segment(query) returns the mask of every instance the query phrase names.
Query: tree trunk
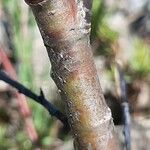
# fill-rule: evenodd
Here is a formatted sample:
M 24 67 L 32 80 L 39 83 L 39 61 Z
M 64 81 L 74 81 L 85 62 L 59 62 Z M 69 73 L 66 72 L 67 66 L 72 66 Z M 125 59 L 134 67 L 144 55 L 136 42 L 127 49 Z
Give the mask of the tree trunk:
M 106 149 L 116 150 L 117 149 L 114 136 L 114 127 L 112 119 L 110 110 L 107 106 L 103 96 L 94 63 L 90 43 L 90 32 L 91 26 L 90 22 L 91 6 L 92 1 L 88 0 L 25 0 L 31 7 L 35 17 L 42 36 L 45 45 L 47 49 L 48 53 L 52 66 L 52 76 L 60 92 L 62 98 L 65 102 L 66 106 L 66 112 L 68 119 L 69 124 L 73 133 L 75 149 L 80 150 L 108 150 Z

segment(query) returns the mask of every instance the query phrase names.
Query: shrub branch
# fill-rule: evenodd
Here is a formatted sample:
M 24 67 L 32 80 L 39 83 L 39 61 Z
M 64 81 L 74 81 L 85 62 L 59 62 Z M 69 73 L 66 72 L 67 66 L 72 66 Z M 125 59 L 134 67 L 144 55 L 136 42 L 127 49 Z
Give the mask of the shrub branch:
M 52 104 L 45 98 L 42 90 L 40 88 L 40 95 L 38 95 L 34 93 L 23 85 L 16 81 L 10 78 L 5 72 L 1 71 L 0 72 L 0 80 L 1 80 L 7 83 L 18 90 L 21 93 L 35 101 L 40 104 L 45 108 L 46 108 L 50 115 L 55 117 L 61 121 L 63 123 L 65 127 L 68 127 L 67 119 L 65 115 L 62 113 Z

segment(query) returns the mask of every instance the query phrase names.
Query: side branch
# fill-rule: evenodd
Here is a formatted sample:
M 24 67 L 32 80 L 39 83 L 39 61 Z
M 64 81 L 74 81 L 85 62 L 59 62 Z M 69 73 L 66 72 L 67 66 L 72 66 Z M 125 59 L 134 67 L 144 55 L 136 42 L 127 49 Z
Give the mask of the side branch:
M 123 116 L 124 130 L 125 142 L 126 150 L 131 150 L 131 134 L 130 132 L 131 128 L 130 130 L 131 126 L 130 113 L 129 107 L 129 103 L 127 95 L 126 82 L 124 77 L 124 73 L 123 73 L 122 69 L 119 64 L 116 63 L 116 69 L 118 70 L 116 70 L 118 73 L 120 84 L 119 86 L 121 94 L 120 92 L 120 94 L 121 104 L 123 112 Z
M 30 90 L 28 89 L 24 86 L 18 82 L 10 78 L 7 74 L 2 71 L 0 71 L 0 80 L 1 80 L 7 83 L 18 90 L 21 93 L 32 99 L 43 106 L 45 108 L 46 108 L 50 115 L 54 116 L 58 119 L 63 123 L 65 127 L 68 127 L 67 119 L 65 115 L 59 111 L 56 107 L 47 100 L 45 98 L 42 90 L 40 91 L 40 95 L 37 95 Z

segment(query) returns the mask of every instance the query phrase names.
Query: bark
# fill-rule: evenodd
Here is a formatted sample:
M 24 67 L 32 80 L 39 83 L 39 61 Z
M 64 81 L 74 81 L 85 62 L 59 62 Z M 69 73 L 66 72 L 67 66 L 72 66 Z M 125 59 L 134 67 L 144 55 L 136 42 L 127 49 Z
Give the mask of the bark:
M 52 66 L 52 72 L 51 74 L 60 92 L 62 98 L 65 102 L 66 106 L 66 112 L 68 119 L 69 124 L 73 133 L 75 149 L 82 150 L 96 150 L 117 149 L 115 144 L 114 133 L 113 134 L 114 128 L 110 110 L 107 106 L 103 96 L 94 63 L 90 43 L 90 35 L 91 23 L 90 25 L 91 3 L 93 3 L 89 0 L 25 0 L 31 7 L 35 17 L 42 36 L 45 45 L 47 49 L 48 53 Z

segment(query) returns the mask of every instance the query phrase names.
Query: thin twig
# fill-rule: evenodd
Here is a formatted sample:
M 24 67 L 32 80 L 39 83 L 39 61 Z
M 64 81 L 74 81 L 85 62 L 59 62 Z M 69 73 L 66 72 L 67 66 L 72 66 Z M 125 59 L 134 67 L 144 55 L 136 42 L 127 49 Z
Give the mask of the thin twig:
M 126 91 L 127 91 L 126 88 L 126 82 L 124 78 L 124 75 L 119 65 L 120 64 L 116 64 L 119 75 L 120 84 L 121 96 L 121 104 L 123 112 L 124 129 L 124 133 L 125 139 L 126 150 L 131 150 L 131 142 L 130 127 L 130 119 L 129 106 L 128 99 Z
M 34 122 L 33 124 L 32 114 L 27 102 L 26 99 L 25 95 L 21 94 L 16 91 L 15 91 L 13 92 L 16 97 L 16 99 L 18 106 L 20 112 L 25 124 L 25 129 L 29 138 L 32 142 L 34 146 L 35 147 L 39 149 L 40 150 L 39 143 L 38 145 L 39 137 L 35 127 Z M 7 55 L 3 49 L 3 48 L 0 44 L 0 58 L 1 64 L 3 68 L 11 77 L 12 78 L 16 80 L 17 80 L 17 74 L 15 69 L 13 65 Z
M 62 113 L 52 104 L 47 100 L 45 98 L 42 90 L 40 90 L 40 95 L 37 95 L 23 85 L 16 81 L 10 78 L 7 74 L 2 71 L 0 71 L 0 80 L 2 80 L 18 90 L 21 93 L 32 99 L 43 106 L 43 107 L 47 109 L 50 115 L 54 116 L 58 119 L 63 123 L 65 127 L 69 128 L 66 116 Z

